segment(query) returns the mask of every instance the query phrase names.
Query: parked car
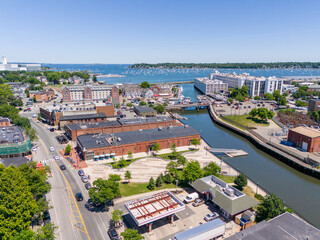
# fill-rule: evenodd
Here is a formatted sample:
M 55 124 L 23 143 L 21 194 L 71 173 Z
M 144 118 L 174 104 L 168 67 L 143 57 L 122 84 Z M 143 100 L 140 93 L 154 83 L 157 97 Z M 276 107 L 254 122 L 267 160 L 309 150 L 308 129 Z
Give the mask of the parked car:
M 111 240 L 119 240 L 120 239 L 118 234 L 116 230 L 114 228 L 110 228 L 108 232 L 108 234 Z
M 54 158 L 55 160 L 59 160 L 60 159 L 58 155 L 55 155 Z
M 44 225 L 48 224 L 49 222 L 50 224 L 51 218 L 50 214 L 48 210 L 45 210 L 43 213 L 43 217 Z
M 66 170 L 66 166 L 64 165 L 60 165 L 60 169 L 62 170 Z
M 49 149 L 52 153 L 54 151 L 54 147 L 50 147 Z
M 32 151 L 36 151 L 37 149 L 37 147 L 35 145 L 33 148 L 32 146 Z
M 82 176 L 81 179 L 83 183 L 87 183 L 88 182 L 88 178 L 86 176 Z
M 206 202 L 202 199 L 199 198 L 195 200 L 192 205 L 195 207 L 199 206 L 205 203 Z
M 82 170 L 78 170 L 78 175 L 80 176 L 84 176 L 84 171 Z
M 83 201 L 83 197 L 81 193 L 76 193 L 75 196 L 76 200 L 79 201 Z
M 199 194 L 195 192 L 193 193 L 192 193 L 186 196 L 184 200 L 187 204 L 188 203 L 192 202 L 196 199 L 199 198 Z
M 215 212 L 213 212 L 211 213 L 206 215 L 204 219 L 204 220 L 208 222 L 213 220 L 219 217 L 219 214 Z
M 85 188 L 88 190 L 92 188 L 91 183 L 88 182 L 85 184 Z

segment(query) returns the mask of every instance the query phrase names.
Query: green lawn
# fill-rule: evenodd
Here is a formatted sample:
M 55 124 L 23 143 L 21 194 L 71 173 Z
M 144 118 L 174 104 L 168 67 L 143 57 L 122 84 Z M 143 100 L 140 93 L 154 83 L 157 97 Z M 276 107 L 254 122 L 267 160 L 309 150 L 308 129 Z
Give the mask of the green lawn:
M 120 192 L 122 197 L 125 197 L 143 193 L 152 192 L 152 190 L 149 190 L 147 187 L 148 183 L 120 183 Z M 163 184 L 162 187 L 157 188 L 157 186 L 153 191 L 169 188 L 176 188 L 175 184 Z
M 162 154 L 158 154 L 157 157 L 165 158 L 166 159 L 171 160 L 169 156 L 171 155 L 171 151 L 170 153 Z M 188 150 L 176 152 L 179 154 L 185 153 L 188 152 L 198 151 L 198 149 L 193 149 L 195 150 Z
M 245 129 L 245 127 L 254 127 L 265 126 L 269 126 L 269 123 L 256 117 L 254 118 L 247 114 L 243 115 L 236 115 L 224 116 L 223 119 L 228 122 L 234 125 L 243 129 Z
M 218 175 L 217 177 L 223 181 L 227 183 L 234 183 L 234 181 L 236 177 L 234 176 L 230 176 Z

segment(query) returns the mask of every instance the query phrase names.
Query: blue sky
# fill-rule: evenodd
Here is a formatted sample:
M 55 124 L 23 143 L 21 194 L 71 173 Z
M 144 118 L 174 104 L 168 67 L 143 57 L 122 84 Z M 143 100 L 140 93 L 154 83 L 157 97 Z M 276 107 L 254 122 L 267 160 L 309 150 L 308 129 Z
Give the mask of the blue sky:
M 11 0 L 1 2 L 0 41 L 0 56 L 6 56 L 9 61 L 55 63 L 136 63 L 145 62 L 149 63 L 168 62 L 263 62 L 286 61 L 320 61 L 320 0 L 314 0 L 208 0 L 116 0 L 112 1 L 104 0 L 56 0 L 52 1 L 36 0 Z

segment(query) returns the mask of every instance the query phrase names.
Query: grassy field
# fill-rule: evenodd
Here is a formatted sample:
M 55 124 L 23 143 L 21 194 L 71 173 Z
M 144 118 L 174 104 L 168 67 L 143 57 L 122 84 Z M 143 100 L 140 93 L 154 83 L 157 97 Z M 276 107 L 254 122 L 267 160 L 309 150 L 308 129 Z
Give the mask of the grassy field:
M 265 126 L 269 126 L 269 123 L 260 119 L 256 117 L 254 118 L 249 115 L 245 114 L 247 115 L 236 115 L 224 116 L 223 119 L 236 126 L 241 128 L 248 127 L 256 127 Z M 237 122 L 238 124 L 238 125 L 236 124 Z M 243 126 L 245 127 L 240 127 Z
M 223 181 L 227 183 L 234 183 L 234 181 L 236 177 L 234 176 L 230 176 L 218 175 L 217 177 Z
M 122 197 L 125 197 L 143 193 L 151 192 L 153 190 L 149 190 L 147 187 L 148 183 L 121 183 L 120 186 L 120 192 Z M 162 186 L 158 188 L 156 187 L 153 191 L 169 188 L 176 188 L 175 184 L 163 184 Z
M 170 160 L 171 160 L 169 156 L 171 155 L 171 151 L 170 153 L 163 154 L 159 154 L 156 156 L 160 157 Z M 198 149 L 193 149 L 195 150 L 188 150 L 176 152 L 180 154 L 188 152 L 198 151 Z

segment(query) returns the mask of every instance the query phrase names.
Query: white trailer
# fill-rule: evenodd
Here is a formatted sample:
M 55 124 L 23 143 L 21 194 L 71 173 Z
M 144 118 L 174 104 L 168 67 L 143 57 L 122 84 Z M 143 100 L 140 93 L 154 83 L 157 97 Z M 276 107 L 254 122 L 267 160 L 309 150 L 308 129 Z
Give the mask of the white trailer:
M 173 239 L 176 240 L 210 240 L 215 239 L 225 234 L 225 224 L 219 217 L 218 219 L 214 219 L 214 220 L 207 223 L 202 224 L 198 226 L 180 233 L 176 234 Z

